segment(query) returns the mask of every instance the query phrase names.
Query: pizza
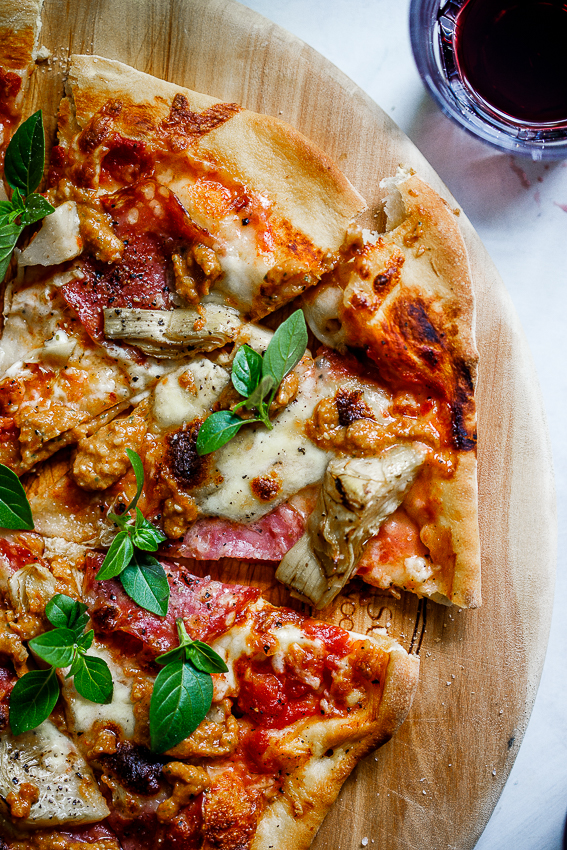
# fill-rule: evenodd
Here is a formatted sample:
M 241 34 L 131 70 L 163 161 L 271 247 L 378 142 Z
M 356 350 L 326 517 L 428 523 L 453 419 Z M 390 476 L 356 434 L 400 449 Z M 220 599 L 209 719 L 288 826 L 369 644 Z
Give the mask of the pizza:
M 455 212 L 415 174 L 403 169 L 384 181 L 386 229 L 372 234 L 356 224 L 366 202 L 326 155 L 288 125 L 97 56 L 73 56 L 41 203 L 43 214 L 22 232 L 5 281 L 0 377 L 0 497 L 20 478 L 34 523 L 4 532 L 0 545 L 2 729 L 0 733 L 2 821 L 5 848 L 136 848 L 306 848 L 356 762 L 391 736 L 408 713 L 417 684 L 418 658 L 385 634 L 359 635 L 332 624 L 333 612 L 354 577 L 386 594 L 414 593 L 438 603 L 472 609 L 481 603 L 476 463 L 474 303 L 467 257 Z M 54 698 L 52 709 L 36 726 L 22 724 L 24 687 L 41 679 Z M 251 564 L 264 565 L 281 585 L 285 605 L 271 605 L 253 585 L 231 582 Z M 162 683 L 180 675 L 179 695 L 203 708 L 192 726 L 178 705 L 168 716 L 181 731 L 174 740 L 162 716 L 172 695 Z

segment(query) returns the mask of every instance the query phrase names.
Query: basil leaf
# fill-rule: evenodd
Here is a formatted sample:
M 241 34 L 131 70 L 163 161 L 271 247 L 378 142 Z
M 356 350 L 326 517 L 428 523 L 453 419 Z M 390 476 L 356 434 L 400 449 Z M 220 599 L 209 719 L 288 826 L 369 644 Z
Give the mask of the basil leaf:
M 11 214 L 14 210 L 14 209 L 10 201 L 0 201 L 0 220 L 5 217 Z
M 0 282 L 2 281 L 9 266 L 11 257 L 19 236 L 23 229 L 23 227 L 12 222 L 8 221 L 0 225 Z
M 206 643 L 199 641 L 194 641 L 186 647 L 188 660 L 199 670 L 210 674 L 228 672 L 228 668 L 223 659 Z
M 108 518 L 114 522 L 122 531 L 126 531 L 130 528 L 131 524 L 131 515 L 126 512 L 121 515 L 118 515 L 114 513 L 109 513 Z
M 92 646 L 94 639 L 94 630 L 90 629 L 86 634 L 79 639 L 78 643 L 80 652 L 85 652 Z
M 37 111 L 24 122 L 17 129 L 6 150 L 4 168 L 4 177 L 12 189 L 19 189 L 25 197 L 32 193 L 40 183 L 43 174 L 45 161 L 45 145 L 41 111 Z
M 131 510 L 136 506 L 142 491 L 144 482 L 144 470 L 142 462 L 138 454 L 134 451 L 130 449 L 125 449 L 135 474 L 137 485 L 137 491 L 135 496 L 128 508 L 127 511 Z
M 80 668 L 82 663 L 83 656 L 79 653 L 77 653 L 74 658 L 71 666 L 68 672 L 65 677 L 67 679 L 72 678 L 75 674 Z
M 55 209 L 42 195 L 34 193 L 27 198 L 20 221 L 21 225 L 28 225 L 40 220 L 52 213 Z
M 256 389 L 260 380 L 262 373 L 262 356 L 247 345 L 242 345 L 238 350 L 232 364 L 231 380 L 234 387 L 240 395 L 247 397 Z
M 113 685 L 112 678 L 107 662 L 97 656 L 78 656 L 81 660 L 74 675 L 74 685 L 79 694 L 86 699 L 99 704 L 107 704 L 111 702 L 113 694 Z
M 216 450 L 232 439 L 247 420 L 244 420 L 234 414 L 230 411 L 218 411 L 210 415 L 201 426 L 197 435 L 196 450 L 199 455 L 204 455 Z
M 176 661 L 169 664 L 160 671 L 155 681 L 150 704 L 150 731 L 151 749 L 156 752 L 165 752 L 180 743 L 197 728 L 208 712 L 212 701 L 213 687 L 210 675 L 204 673 L 181 661 Z
M 165 571 L 159 562 L 151 556 L 140 553 L 136 553 L 130 564 L 123 571 L 120 576 L 121 583 L 127 595 L 142 608 L 160 616 L 166 616 L 168 609 L 170 589 Z
M 62 668 L 69 666 L 72 663 L 75 652 L 75 648 L 76 636 L 75 632 L 67 628 L 57 628 L 40 635 L 30 640 L 29 645 L 33 652 L 53 667 Z
M 256 389 L 245 403 L 246 408 L 251 408 L 253 407 L 259 410 L 264 399 L 274 387 L 274 378 L 270 375 L 264 375 L 262 378 Z
M 156 663 L 162 666 L 178 660 L 185 661 L 186 659 L 186 649 L 185 645 L 181 645 L 159 656 L 155 659 Z
M 119 576 L 131 561 L 134 553 L 134 550 L 132 542 L 127 531 L 121 531 L 116 535 L 109 548 L 100 569 L 95 578 L 98 580 L 105 580 Z
M 54 626 L 71 629 L 77 635 L 82 633 L 88 621 L 87 607 L 84 603 L 74 600 L 70 597 L 63 594 L 57 594 L 46 604 L 45 613 L 48 619 Z
M 16 736 L 35 728 L 43 722 L 53 711 L 59 695 L 59 686 L 54 667 L 49 670 L 30 671 L 17 681 L 10 695 L 9 721 L 12 733 Z
M 0 464 L 0 527 L 5 529 L 24 530 L 32 530 L 34 526 L 31 509 L 23 487 L 17 475 L 7 466 Z
M 160 543 L 167 539 L 163 533 L 149 521 L 144 518 L 139 508 L 136 507 L 136 519 L 134 528 L 130 532 L 130 536 L 134 545 L 140 549 L 147 551 L 156 551 Z
M 16 188 L 13 190 L 11 202 L 13 210 L 18 212 L 18 214 L 24 210 L 25 206 L 24 201 L 18 188 Z
M 291 314 L 276 330 L 263 357 L 263 376 L 272 375 L 277 388 L 283 379 L 302 358 L 307 346 L 308 338 L 306 325 L 303 313 L 300 309 Z

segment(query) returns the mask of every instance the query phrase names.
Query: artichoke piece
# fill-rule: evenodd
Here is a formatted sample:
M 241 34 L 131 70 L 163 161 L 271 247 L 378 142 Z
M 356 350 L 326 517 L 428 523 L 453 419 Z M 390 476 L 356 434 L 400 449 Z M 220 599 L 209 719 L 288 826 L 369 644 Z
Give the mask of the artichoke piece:
M 69 824 L 77 825 L 97 822 L 108 816 L 109 810 L 89 767 L 70 739 L 57 729 L 51 720 L 47 720 L 35 729 L 15 737 L 5 730 L 0 737 L 0 810 L 7 821 L 11 819 L 12 809 L 19 814 L 17 822 L 19 827 L 42 827 Z M 25 815 L 19 807 L 18 792 L 24 784 L 28 786 L 32 803 Z
M 147 354 L 155 357 L 180 358 L 198 352 L 207 352 L 222 347 L 235 338 L 242 322 L 237 310 L 220 305 L 208 304 L 199 308 L 179 308 L 171 311 L 123 308 L 104 308 L 104 333 L 107 338 L 127 340 Z
M 387 517 L 397 509 L 415 479 L 426 457 L 426 449 L 419 445 L 400 445 L 391 448 L 374 458 L 335 458 L 328 463 L 316 506 L 308 521 L 306 532 L 294 547 L 286 553 L 276 573 L 276 578 L 289 587 L 296 594 L 320 608 L 329 604 L 352 576 L 368 540 L 376 534 Z

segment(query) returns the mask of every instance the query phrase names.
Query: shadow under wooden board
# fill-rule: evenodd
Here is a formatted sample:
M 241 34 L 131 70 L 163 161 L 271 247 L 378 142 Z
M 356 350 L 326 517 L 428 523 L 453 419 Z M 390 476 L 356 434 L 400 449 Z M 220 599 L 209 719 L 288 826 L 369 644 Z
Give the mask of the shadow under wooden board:
M 483 561 L 483 608 L 462 613 L 405 594 L 399 600 L 357 587 L 339 600 L 327 617 L 345 627 L 368 632 L 382 626 L 421 658 L 421 683 L 409 718 L 392 741 L 362 763 L 348 781 L 313 844 L 314 849 L 355 850 L 365 836 L 378 850 L 469 850 L 475 844 L 497 800 L 519 748 L 532 707 L 544 659 L 552 603 L 555 544 L 554 498 L 549 446 L 536 376 L 514 309 L 483 246 L 464 215 L 459 216 L 469 252 L 477 300 L 477 335 L 482 364 L 478 389 L 480 518 Z M 368 202 L 367 224 L 372 225 L 381 200 L 380 180 L 402 163 L 410 165 L 455 207 L 456 202 L 418 151 L 373 101 L 319 54 L 274 24 L 232 0 L 67 0 L 46 0 L 41 42 L 53 52 L 53 61 L 37 68 L 26 110 L 43 107 L 48 130 L 53 137 L 69 52 L 97 53 L 177 83 L 287 120 L 331 155 Z M 249 580 L 263 587 L 273 601 L 286 602 L 267 567 L 234 568 L 224 580 Z

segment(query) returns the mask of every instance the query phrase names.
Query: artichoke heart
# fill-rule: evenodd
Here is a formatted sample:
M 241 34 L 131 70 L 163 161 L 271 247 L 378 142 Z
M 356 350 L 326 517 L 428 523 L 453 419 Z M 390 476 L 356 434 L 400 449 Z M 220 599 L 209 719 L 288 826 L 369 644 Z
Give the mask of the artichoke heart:
M 5 730 L 0 737 L 0 823 L 4 817 L 8 822 L 16 815 L 18 825 L 23 828 L 52 826 L 67 824 L 77 825 L 97 822 L 108 816 L 109 810 L 90 769 L 70 738 L 58 730 L 51 720 L 47 720 L 35 729 L 15 737 Z M 22 791 L 28 791 L 28 806 Z
M 191 308 L 178 308 L 171 311 L 123 308 L 104 308 L 104 333 L 107 338 L 127 340 L 147 354 L 155 357 L 180 358 L 194 353 L 211 351 L 221 347 L 234 339 L 242 323 L 238 312 L 232 308 L 213 304 L 207 304 L 199 309 Z
M 306 531 L 294 547 L 287 552 L 276 573 L 276 578 L 288 586 L 297 595 L 308 600 L 318 608 L 323 608 L 332 601 L 353 574 L 367 541 L 376 534 L 387 517 L 397 509 L 415 479 L 425 459 L 427 450 L 420 444 L 393 446 L 378 456 L 369 458 L 335 458 L 328 463 L 316 506 L 309 519 Z

